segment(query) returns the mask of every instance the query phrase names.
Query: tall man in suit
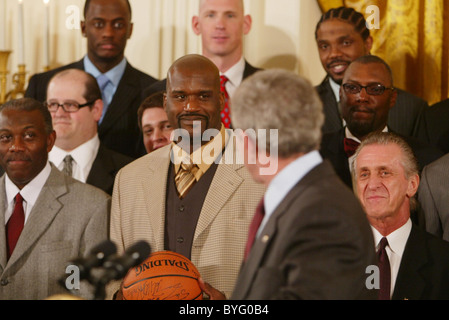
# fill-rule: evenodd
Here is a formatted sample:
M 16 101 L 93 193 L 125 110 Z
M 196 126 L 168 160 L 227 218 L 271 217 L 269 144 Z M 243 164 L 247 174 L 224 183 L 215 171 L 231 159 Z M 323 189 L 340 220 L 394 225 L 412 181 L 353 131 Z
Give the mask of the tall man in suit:
M 373 133 L 364 140 L 356 152 L 352 171 L 355 184 L 354 189 L 357 196 L 362 204 L 372 228 L 379 257 L 380 283 L 380 299 L 418 300 L 437 299 L 447 300 L 449 296 L 449 243 L 438 238 L 428 233 L 413 223 L 410 218 L 410 212 L 416 201 L 414 197 L 419 187 L 419 171 L 413 151 L 404 139 L 391 133 Z
M 53 120 L 53 126 L 56 132 L 55 146 L 49 154 L 49 160 L 58 168 L 63 171 L 65 169 L 69 170 L 68 174 L 81 181 L 96 186 L 112 196 L 114 179 L 116 174 L 122 167 L 131 162 L 132 158 L 116 152 L 104 146 L 98 136 L 98 122 L 101 118 L 103 107 L 101 92 L 95 78 L 84 71 L 77 69 L 67 69 L 58 73 L 50 80 L 47 91 L 47 100 L 45 104 L 49 109 Z
M 110 206 L 110 197 L 102 191 L 92 186 L 82 183 L 63 174 L 48 161 L 48 155 L 54 144 L 56 137 L 49 111 L 35 99 L 25 98 L 5 103 L 0 109 L 0 163 L 7 173 L 0 178 L 0 206 L 4 209 L 0 217 L 0 236 L 2 240 L 0 248 L 0 299 L 27 299 L 40 300 L 66 291 L 58 282 L 59 278 L 65 274 L 68 261 L 74 257 L 83 256 L 90 252 L 93 247 L 107 238 L 107 219 Z M 88 296 L 88 288 L 81 283 L 80 294 Z
M 121 250 L 125 250 L 137 240 L 143 239 L 149 242 L 153 251 L 169 250 L 177 252 L 191 259 L 203 278 L 228 296 L 232 293 L 243 256 L 248 227 L 257 204 L 264 192 L 264 188 L 254 182 L 243 164 L 239 163 L 239 158 L 232 131 L 225 130 L 220 118 L 220 112 L 224 104 L 224 98 L 220 90 L 220 78 L 218 68 L 208 59 L 201 55 L 187 55 L 174 62 L 168 73 L 166 95 L 164 105 L 170 123 L 175 131 L 173 143 L 150 153 L 120 170 L 116 178 L 113 195 L 111 215 L 111 238 Z M 109 290 L 114 291 L 113 284 Z
M 422 140 L 427 141 L 432 145 L 436 146 L 440 149 L 446 154 L 449 153 L 449 124 L 447 120 L 449 117 L 449 98 L 444 100 L 436 103 L 430 107 L 426 109 L 423 115 L 420 126 L 419 136 Z
M 200 0 L 199 10 L 198 15 L 192 16 L 192 29 L 196 35 L 201 36 L 202 50 L 202 55 L 213 61 L 220 71 L 221 89 L 225 95 L 225 105 L 221 113 L 222 122 L 226 128 L 232 128 L 230 115 L 232 112 L 232 107 L 231 103 L 234 92 L 243 80 L 261 69 L 254 67 L 243 56 L 244 36 L 250 32 L 252 24 L 252 19 L 250 15 L 245 15 L 244 0 Z M 165 89 L 165 79 L 154 85 L 146 90 L 147 96 L 161 89 Z
M 266 300 L 277 299 L 364 299 L 375 298 L 377 292 L 368 290 L 366 286 L 366 267 L 375 264 L 374 244 L 372 234 L 362 209 L 354 195 L 338 178 L 330 164 L 322 159 L 318 151 L 321 135 L 321 127 L 324 119 L 321 101 L 308 81 L 288 71 L 270 70 L 262 71 L 248 79 L 239 87 L 234 98 L 233 123 L 244 131 L 243 135 L 246 165 L 256 181 L 266 186 L 267 190 L 261 203 L 263 214 L 252 245 L 249 237 L 247 248 L 248 255 L 242 267 L 232 299 Z M 268 129 L 277 131 L 277 139 L 259 139 L 259 135 L 254 136 L 250 133 Z M 215 299 L 217 292 L 203 282 L 203 288 Z M 259 212 L 255 213 L 253 223 L 257 220 Z M 273 136 L 267 132 L 264 136 Z
M 447 190 L 449 189 L 449 154 L 445 154 L 444 156 L 423 168 L 421 176 L 421 181 L 418 192 L 418 198 L 420 205 L 421 213 L 420 217 L 424 219 L 424 224 L 427 231 L 444 240 L 449 241 L 449 194 Z
M 340 104 L 342 116 L 345 121 L 346 126 L 337 131 L 323 135 L 320 151 L 324 158 L 329 159 L 340 177 L 348 186 L 353 187 L 350 173 L 350 164 L 357 146 L 369 133 L 377 131 L 388 131 L 398 133 L 387 125 L 388 117 L 392 110 L 396 107 L 397 91 L 393 86 L 393 79 L 390 67 L 379 57 L 372 55 L 368 55 L 357 58 L 350 64 L 344 75 L 340 92 Z M 403 136 L 411 146 L 418 159 L 420 170 L 426 165 L 444 155 L 440 150 L 410 136 Z
M 344 123 L 339 106 L 339 90 L 345 73 L 350 63 L 359 57 L 370 53 L 373 44 L 373 40 L 363 15 L 351 8 L 342 7 L 331 9 L 323 15 L 317 25 L 315 34 L 321 63 L 327 74 L 326 78 L 316 88 L 324 104 L 325 122 L 322 133 L 337 131 L 343 127 Z M 396 88 L 397 96 L 396 102 L 388 116 L 388 125 L 396 132 L 406 136 L 417 136 L 419 123 L 422 113 L 428 106 L 426 101 L 402 90 Z
M 87 0 L 84 9 L 85 21 L 80 22 L 83 36 L 87 38 L 87 45 L 88 51 L 84 58 L 79 61 L 70 64 L 47 72 L 35 75 L 31 78 L 25 95 L 36 99 L 42 102 L 46 101 L 46 91 L 48 83 L 52 76 L 61 70 L 74 68 L 84 70 L 94 76 L 98 81 L 103 94 L 104 108 L 99 124 L 99 138 L 109 148 L 123 154 L 136 158 L 146 153 L 142 141 L 137 122 L 136 114 L 139 106 L 144 97 L 142 91 L 156 81 L 154 78 L 132 67 L 124 56 L 125 49 L 127 41 L 131 36 L 133 28 L 131 7 L 128 0 Z

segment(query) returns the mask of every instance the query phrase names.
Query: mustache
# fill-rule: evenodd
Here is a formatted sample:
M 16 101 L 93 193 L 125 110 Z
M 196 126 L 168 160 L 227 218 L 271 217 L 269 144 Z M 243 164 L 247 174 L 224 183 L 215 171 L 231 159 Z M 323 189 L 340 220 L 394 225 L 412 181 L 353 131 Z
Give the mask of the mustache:
M 6 161 L 8 162 L 15 161 L 30 161 L 31 159 L 27 156 L 23 154 L 14 154 L 14 155 L 7 157 Z
M 349 111 L 352 113 L 357 112 L 361 112 L 374 114 L 376 112 L 373 110 L 362 106 L 356 105 L 358 106 L 354 106 L 350 107 Z

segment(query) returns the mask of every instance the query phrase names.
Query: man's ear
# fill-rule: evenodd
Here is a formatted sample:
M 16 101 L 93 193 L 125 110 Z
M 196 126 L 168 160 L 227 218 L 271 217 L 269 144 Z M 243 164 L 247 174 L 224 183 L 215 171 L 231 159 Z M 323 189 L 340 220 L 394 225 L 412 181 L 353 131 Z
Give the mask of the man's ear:
M 247 15 L 245 16 L 244 16 L 243 33 L 245 35 L 246 35 L 251 31 L 252 23 L 252 19 L 251 15 Z
M 91 109 L 92 112 L 94 117 L 95 121 L 99 122 L 101 118 L 103 110 L 104 104 L 102 99 L 97 99 L 93 105 Z
M 197 35 L 200 35 L 201 33 L 200 27 L 199 18 L 198 16 L 193 16 L 192 19 L 192 28 L 193 32 Z
M 410 198 L 412 198 L 416 193 L 418 189 L 420 180 L 418 174 L 416 174 L 409 178 L 409 183 L 407 191 L 407 196 Z
M 81 21 L 80 24 L 81 32 L 83 37 L 86 37 L 86 23 L 85 21 Z

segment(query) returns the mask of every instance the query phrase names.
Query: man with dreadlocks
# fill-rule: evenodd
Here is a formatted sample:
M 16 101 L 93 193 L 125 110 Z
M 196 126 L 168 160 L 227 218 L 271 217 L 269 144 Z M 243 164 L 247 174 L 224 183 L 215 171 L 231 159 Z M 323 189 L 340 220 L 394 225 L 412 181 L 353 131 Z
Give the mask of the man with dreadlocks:
M 323 128 L 323 133 L 335 132 L 344 127 L 344 121 L 341 116 L 339 105 L 339 92 L 344 74 L 350 63 L 361 56 L 370 54 L 373 44 L 373 40 L 363 15 L 351 8 L 341 7 L 331 9 L 322 16 L 317 25 L 315 34 L 321 62 L 327 74 L 323 82 L 316 88 L 324 105 L 325 121 Z M 429 105 L 426 101 L 402 90 L 397 89 L 398 94 L 395 106 L 389 111 L 388 126 L 396 132 L 405 136 L 418 136 L 418 125 L 422 112 Z

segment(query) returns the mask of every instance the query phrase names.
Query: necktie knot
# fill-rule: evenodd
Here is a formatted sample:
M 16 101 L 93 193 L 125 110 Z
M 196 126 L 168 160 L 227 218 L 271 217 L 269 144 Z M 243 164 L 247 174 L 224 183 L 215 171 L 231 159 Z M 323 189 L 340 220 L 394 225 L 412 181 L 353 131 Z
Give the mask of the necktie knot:
M 182 163 L 179 170 L 175 177 L 175 181 L 179 196 L 182 200 L 186 196 L 187 192 L 191 189 L 196 182 L 196 175 L 199 170 L 198 166 L 196 164 L 188 163 Z
M 224 88 L 225 88 L 226 83 L 230 80 L 224 75 L 221 75 L 220 78 L 220 82 L 222 90 Z
M 97 81 L 101 91 L 105 91 L 104 90 L 109 82 L 110 82 L 110 80 L 106 75 L 102 74 L 101 75 L 97 77 Z
M 352 139 L 348 138 L 344 138 L 344 150 L 348 158 L 349 158 L 354 155 L 360 143 Z

